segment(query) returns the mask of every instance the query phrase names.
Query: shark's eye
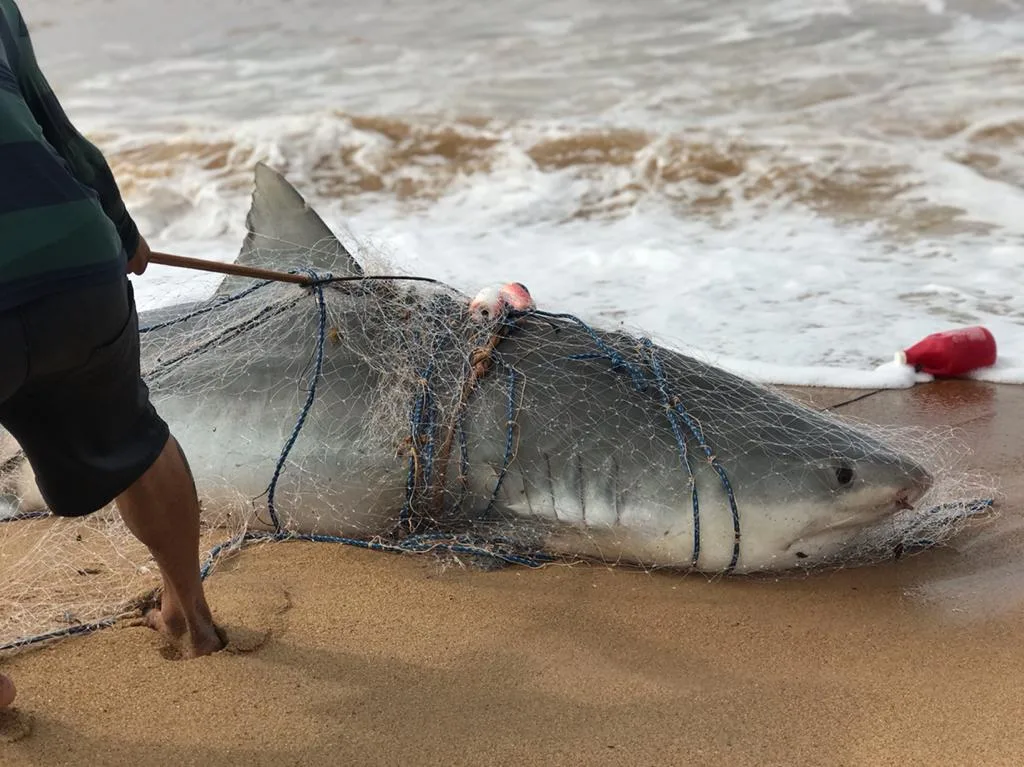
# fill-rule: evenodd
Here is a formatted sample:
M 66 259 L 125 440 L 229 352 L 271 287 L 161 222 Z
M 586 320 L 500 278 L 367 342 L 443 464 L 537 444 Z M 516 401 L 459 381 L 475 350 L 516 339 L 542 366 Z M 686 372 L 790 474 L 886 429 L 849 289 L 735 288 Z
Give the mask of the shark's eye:
M 854 478 L 854 471 L 851 467 L 845 466 L 838 466 L 834 469 L 836 480 L 840 486 L 845 486 L 851 484 Z

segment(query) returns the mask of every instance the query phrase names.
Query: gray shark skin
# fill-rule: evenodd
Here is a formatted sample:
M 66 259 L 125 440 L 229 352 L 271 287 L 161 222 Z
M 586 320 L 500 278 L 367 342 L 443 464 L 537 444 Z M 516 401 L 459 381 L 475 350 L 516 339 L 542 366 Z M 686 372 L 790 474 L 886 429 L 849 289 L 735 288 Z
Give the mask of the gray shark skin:
M 927 469 L 861 430 L 713 366 L 623 333 L 590 328 L 568 316 L 531 311 L 483 326 L 468 315 L 468 299 L 446 286 L 396 280 L 334 282 L 315 288 L 229 277 L 210 300 L 142 314 L 143 369 L 155 403 L 189 457 L 205 507 L 234 505 L 269 526 L 269 502 L 280 526 L 290 531 L 365 538 L 391 536 L 410 529 L 466 533 L 560 554 L 642 566 L 743 573 L 825 564 L 860 534 L 911 507 L 933 484 Z M 365 271 L 294 188 L 276 171 L 258 164 L 245 242 L 237 263 L 359 278 Z M 474 378 L 470 358 L 484 361 Z

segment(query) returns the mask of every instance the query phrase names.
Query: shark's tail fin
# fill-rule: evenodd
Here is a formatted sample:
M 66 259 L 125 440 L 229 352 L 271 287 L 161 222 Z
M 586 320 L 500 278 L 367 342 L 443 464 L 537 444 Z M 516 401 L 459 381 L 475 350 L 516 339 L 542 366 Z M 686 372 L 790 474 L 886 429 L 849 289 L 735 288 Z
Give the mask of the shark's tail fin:
M 14 438 L 0 428 L 0 514 L 9 513 L 24 513 L 45 509 L 46 505 L 36 485 L 32 469 Z

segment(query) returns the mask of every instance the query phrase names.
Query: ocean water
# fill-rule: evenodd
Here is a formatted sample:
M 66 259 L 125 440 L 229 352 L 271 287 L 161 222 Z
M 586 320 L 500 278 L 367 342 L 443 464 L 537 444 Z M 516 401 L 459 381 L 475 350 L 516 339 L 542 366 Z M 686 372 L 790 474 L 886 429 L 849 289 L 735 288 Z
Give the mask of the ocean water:
M 285 173 L 341 237 L 411 273 L 443 279 L 468 293 L 498 281 L 526 283 L 541 308 L 573 312 L 602 326 L 623 326 L 772 383 L 906 387 L 921 377 L 890 363 L 894 352 L 933 332 L 982 323 L 996 335 L 1001 360 L 978 378 L 1024 383 L 1024 4 L 1009 1 L 879 0 L 684 1 L 510 0 L 502 4 L 412 0 L 182 0 L 170 5 L 108 0 L 21 0 L 42 66 L 72 118 L 108 155 L 129 206 L 154 249 L 232 261 L 243 236 L 254 162 L 262 159 Z M 156 266 L 134 281 L 141 306 L 152 307 L 209 294 L 218 278 Z

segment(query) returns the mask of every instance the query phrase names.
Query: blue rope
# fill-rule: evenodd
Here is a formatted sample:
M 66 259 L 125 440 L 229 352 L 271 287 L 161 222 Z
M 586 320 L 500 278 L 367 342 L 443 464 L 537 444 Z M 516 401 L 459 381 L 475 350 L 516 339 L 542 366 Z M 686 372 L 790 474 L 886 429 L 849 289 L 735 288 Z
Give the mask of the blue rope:
M 39 635 L 17 639 L 0 646 L 0 652 L 23 648 L 48 641 L 87 634 L 112 626 L 119 620 L 119 616 L 113 616 L 86 624 L 81 624 L 62 629 L 56 630 Z
M 467 489 L 467 478 L 470 470 L 468 444 L 465 426 L 465 411 L 459 407 L 455 426 L 459 442 L 459 478 L 458 482 L 459 488 L 458 496 L 452 508 L 453 513 L 458 513 L 464 501 Z
M 424 414 L 433 413 L 432 396 L 430 386 L 430 378 L 433 371 L 432 360 L 421 373 L 422 384 L 419 392 L 415 398 L 410 418 L 410 452 L 405 501 L 399 516 L 401 523 L 408 525 L 412 519 L 418 491 L 418 479 L 429 474 L 432 469 L 434 430 L 432 417 Z M 431 448 L 426 456 L 427 467 L 425 473 L 421 465 L 420 446 L 424 441 L 424 437 Z M 424 482 L 424 488 L 430 486 Z
M 197 346 L 190 349 L 173 358 L 161 361 L 159 365 L 147 372 L 147 377 L 152 378 L 161 372 L 182 361 L 227 341 L 231 340 L 268 319 L 283 313 L 299 302 L 302 298 L 298 298 L 290 302 L 276 306 L 267 306 L 255 315 L 227 328 L 218 335 Z
M 426 366 L 420 372 L 421 386 L 413 401 L 409 417 L 409 464 L 407 474 L 405 498 L 399 516 L 399 526 L 410 532 L 418 526 L 416 506 L 421 497 L 431 498 L 431 492 L 435 474 L 435 465 L 440 423 L 440 413 L 432 386 L 438 344 L 448 328 L 446 324 L 446 309 L 455 306 L 448 296 L 436 296 L 425 316 L 436 325 L 439 332 L 431 334 Z M 413 328 L 413 339 L 417 347 L 422 346 L 423 334 L 420 328 Z M 442 466 L 437 474 L 442 477 L 446 467 Z
M 715 457 L 703 434 L 702 429 L 683 407 L 678 397 L 669 397 L 663 370 L 650 340 L 645 338 L 641 343 L 649 354 L 651 367 L 655 375 L 659 388 L 672 408 L 673 418 L 678 415 L 703 451 L 709 462 L 720 478 L 728 500 L 732 517 L 734 532 L 733 550 L 731 560 L 726 572 L 731 572 L 738 562 L 741 536 L 739 513 L 734 493 L 727 475 Z M 696 496 L 697 492 L 695 480 L 691 471 L 691 481 L 693 488 L 695 512 L 695 530 L 699 522 Z
M 274 501 L 276 487 L 285 464 L 315 401 L 317 383 L 322 374 L 326 333 L 326 304 L 322 286 L 331 280 L 304 269 L 311 277 L 318 308 L 318 327 L 314 369 L 310 377 L 306 400 L 280 456 L 266 495 L 274 532 L 246 532 L 214 547 L 201 568 L 201 576 L 205 581 L 224 552 L 258 541 L 299 541 L 337 543 L 391 553 L 421 553 L 437 550 L 491 558 L 498 561 L 535 568 L 558 559 L 543 551 L 521 552 L 519 543 L 500 538 L 485 540 L 436 532 L 412 535 L 394 543 L 338 536 L 290 533 L 282 529 Z M 733 519 L 734 543 L 730 572 L 738 562 L 740 531 L 738 508 L 726 472 L 720 467 L 700 428 L 669 388 L 660 362 L 649 339 L 642 339 L 641 346 L 648 352 L 649 364 L 691 485 L 694 519 L 693 565 L 700 555 L 700 519 L 698 494 L 681 423 L 700 447 L 718 474 L 728 496 Z M 418 444 L 425 437 L 425 488 L 430 486 L 437 412 L 430 387 L 432 361 L 423 372 L 423 387 L 415 399 L 410 417 L 410 432 L 413 441 L 406 500 L 401 516 L 407 522 L 416 493 Z M 581 360 L 607 359 L 614 370 L 626 370 L 637 392 L 647 391 L 650 384 L 644 370 L 607 344 L 589 325 L 571 314 L 555 314 L 533 310 L 508 316 L 506 322 L 528 315 L 570 320 L 587 333 L 601 353 L 573 354 L 568 359 Z M 488 514 L 496 501 L 513 456 L 516 424 L 518 373 L 509 366 L 505 451 L 502 468 L 484 515 Z M 0 646 L 0 652 L 87 633 L 114 625 L 120 616 L 113 616 L 94 622 L 20 639 Z M 187 320 L 244 297 L 271 283 L 263 282 L 213 305 L 164 323 L 144 328 L 139 332 L 149 332 Z M 468 449 L 461 415 L 456 426 L 460 441 L 460 468 L 464 477 L 468 471 Z M 44 511 L 3 518 L 2 523 L 50 516 Z M 989 498 L 972 503 L 969 514 L 977 514 L 994 503 Z M 227 332 L 239 333 L 263 317 L 263 312 Z M 937 513 L 951 503 L 933 508 L 929 513 Z M 199 348 L 224 340 L 224 335 Z M 193 349 L 175 362 L 198 351 Z
M 928 510 L 925 515 L 933 515 L 951 509 L 962 509 L 964 517 L 972 517 L 977 515 L 990 508 L 994 505 L 994 499 L 976 499 L 972 501 L 964 504 L 952 502 L 942 503 Z M 911 550 L 924 550 L 935 545 L 935 541 L 929 538 L 922 537 L 915 541 L 911 542 L 908 546 Z
M 422 487 L 424 491 L 428 491 L 432 484 L 436 444 L 438 420 L 438 408 L 428 382 L 424 389 L 425 403 L 425 420 L 420 426 L 426 441 L 423 449 L 421 466 L 422 474 Z
M 510 367 L 507 374 L 508 384 L 508 392 L 506 404 L 506 437 L 504 455 L 501 469 L 489 501 L 481 516 L 485 517 L 489 515 L 498 498 L 501 487 L 513 457 L 515 439 L 517 403 L 516 393 L 519 375 L 515 369 Z
M 211 574 L 217 562 L 225 553 L 255 542 L 285 542 L 289 541 L 340 544 L 386 553 L 422 554 L 437 550 L 487 558 L 497 561 L 536 569 L 555 561 L 556 557 L 541 551 L 522 553 L 495 547 L 491 541 L 480 541 L 468 536 L 452 536 L 441 533 L 416 535 L 395 543 L 319 534 L 300 534 L 283 531 L 272 532 L 248 531 L 214 546 L 210 551 L 200 570 L 201 579 L 205 581 Z M 24 648 L 49 641 L 91 633 L 114 625 L 122 618 L 133 613 L 127 612 L 96 621 L 19 639 L 0 645 L 0 652 Z
M 680 427 L 677 414 L 671 405 L 667 387 L 664 378 L 661 374 L 660 364 L 652 357 L 656 376 L 663 405 L 678 448 L 682 463 L 688 474 L 691 493 L 693 520 L 693 543 L 692 566 L 696 567 L 699 560 L 701 544 L 699 499 L 695 478 L 690 464 L 689 455 L 685 438 Z
M 217 561 L 225 552 L 236 549 L 253 542 L 283 542 L 287 541 L 341 544 L 375 551 L 393 553 L 423 553 L 433 550 L 438 550 L 490 558 L 535 569 L 557 560 L 552 555 L 539 551 L 520 553 L 488 547 L 494 542 L 489 541 L 481 542 L 469 536 L 454 536 L 442 533 L 418 534 L 393 543 L 349 537 L 318 534 L 302 534 L 283 531 L 276 532 L 248 531 L 213 547 L 200 571 L 203 581 L 210 575 Z
M 416 535 L 395 543 L 328 535 L 251 531 L 239 535 L 212 548 L 201 568 L 201 579 L 206 580 L 212 572 L 217 561 L 226 552 L 256 541 L 281 542 L 291 541 L 341 544 L 380 552 L 417 554 L 437 550 L 489 558 L 498 561 L 536 569 L 559 559 L 544 551 L 516 552 L 517 542 L 499 538 L 479 542 L 469 536 L 450 536 L 440 533 Z M 53 640 L 82 635 L 113 626 L 123 616 L 115 615 L 93 622 L 19 639 L 0 645 L 0 652 L 23 648 Z M 979 499 L 967 504 L 968 516 L 976 515 L 993 505 L 993 499 Z M 937 513 L 956 504 L 949 503 L 933 507 L 926 514 Z M 507 552 L 499 548 L 504 543 L 513 549 Z M 930 545 L 925 539 L 917 543 L 924 546 Z
M 0 518 L 0 524 L 42 518 L 52 516 L 48 510 L 40 510 L 42 511 L 24 512 Z
M 567 313 L 553 313 L 536 310 L 531 310 L 524 313 L 517 313 L 509 316 L 526 316 L 530 315 L 554 319 L 565 319 L 575 324 L 585 332 L 590 337 L 601 353 L 600 355 L 592 354 L 571 355 L 568 359 L 591 359 L 606 358 L 611 362 L 613 370 L 625 369 L 632 379 L 634 386 L 638 392 L 646 391 L 648 387 L 646 377 L 640 368 L 628 360 L 619 352 L 610 346 L 602 339 L 594 328 L 574 315 Z
M 651 340 L 644 337 L 639 343 L 648 355 L 647 363 L 653 374 L 679 451 L 681 463 L 688 473 L 692 499 L 694 534 L 692 563 L 696 567 L 701 549 L 699 495 L 680 421 L 701 449 L 718 475 L 728 500 L 734 528 L 734 539 L 732 557 L 726 572 L 731 572 L 738 562 L 740 550 L 740 522 L 738 508 L 733 490 L 727 474 L 715 457 L 700 427 L 683 406 L 680 398 L 669 391 L 661 364 L 656 355 Z M 650 383 L 643 369 L 606 343 L 594 328 L 574 315 L 566 313 L 554 313 L 532 310 L 521 314 L 549 318 L 569 320 L 583 330 L 592 340 L 599 351 L 569 355 L 567 359 L 578 360 L 607 359 L 613 370 L 625 370 L 630 377 L 635 391 L 647 392 Z
M 203 308 L 199 309 L 164 322 L 140 328 L 139 333 L 143 334 L 156 331 L 182 323 L 215 310 L 225 305 L 244 298 L 253 293 L 272 283 L 272 281 L 263 281 Z
M 267 506 L 271 521 L 275 529 L 280 532 L 282 528 L 275 506 L 275 495 L 279 479 L 283 471 L 287 459 L 311 410 L 315 400 L 317 385 L 322 373 L 327 325 L 326 305 L 320 275 L 310 270 L 304 270 L 314 282 L 312 285 L 318 308 L 318 322 L 314 369 L 310 377 L 306 399 L 290 435 L 280 454 L 270 483 L 267 490 Z

